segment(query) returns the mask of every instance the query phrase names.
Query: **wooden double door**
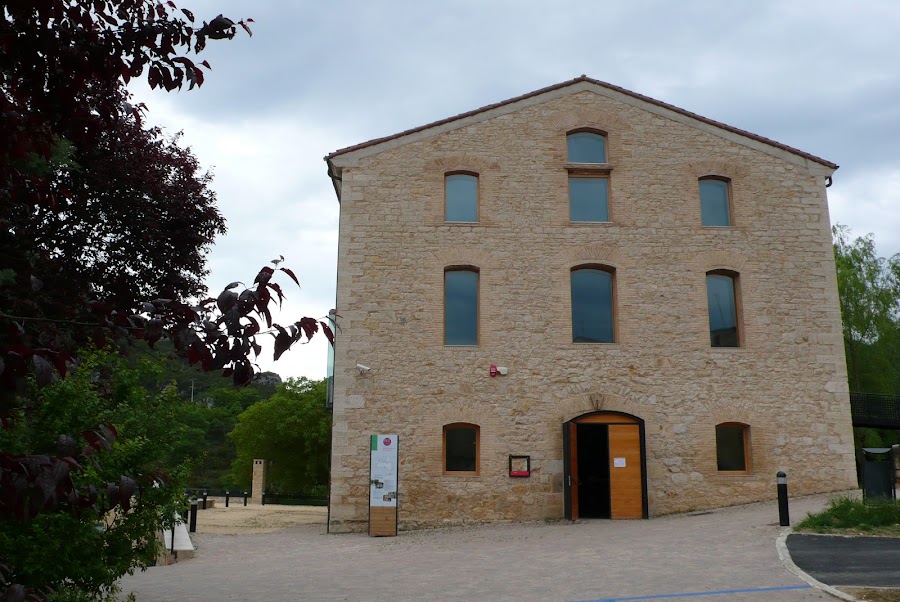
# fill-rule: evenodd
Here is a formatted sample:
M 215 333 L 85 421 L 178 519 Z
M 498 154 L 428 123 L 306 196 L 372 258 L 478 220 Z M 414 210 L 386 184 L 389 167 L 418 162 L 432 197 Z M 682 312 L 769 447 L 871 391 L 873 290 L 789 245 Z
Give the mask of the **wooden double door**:
M 566 519 L 590 518 L 637 519 L 647 517 L 647 506 L 644 447 L 644 422 L 633 416 L 611 412 L 597 412 L 579 417 L 563 425 L 564 457 L 564 475 Z

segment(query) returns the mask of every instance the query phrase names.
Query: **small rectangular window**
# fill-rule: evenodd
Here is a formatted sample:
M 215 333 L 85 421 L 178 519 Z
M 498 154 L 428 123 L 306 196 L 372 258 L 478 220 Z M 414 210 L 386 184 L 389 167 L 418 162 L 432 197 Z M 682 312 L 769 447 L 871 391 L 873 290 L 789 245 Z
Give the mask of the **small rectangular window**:
M 479 470 L 478 460 L 479 432 L 479 427 L 472 424 L 457 423 L 444 426 L 444 472 L 477 474 Z
M 736 472 L 748 472 L 748 443 L 749 427 L 742 424 L 721 424 L 716 426 L 717 467 L 719 471 Z
M 478 345 L 478 272 L 469 270 L 446 270 L 445 275 L 445 345 Z
M 699 180 L 699 187 L 701 206 L 701 219 L 703 227 L 724 227 L 731 226 L 729 187 L 729 182 L 724 180 L 711 178 Z
M 569 176 L 570 220 L 574 222 L 609 222 L 609 194 L 607 177 L 595 177 Z

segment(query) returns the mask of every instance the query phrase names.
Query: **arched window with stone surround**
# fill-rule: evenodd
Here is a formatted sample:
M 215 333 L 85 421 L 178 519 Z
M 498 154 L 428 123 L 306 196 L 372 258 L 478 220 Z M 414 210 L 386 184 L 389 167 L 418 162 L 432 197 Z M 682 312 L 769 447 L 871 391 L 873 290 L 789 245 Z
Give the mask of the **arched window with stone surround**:
M 450 474 L 464 474 L 477 475 L 480 471 L 479 449 L 480 445 L 480 427 L 475 424 L 461 422 L 448 424 L 443 426 L 443 472 Z
M 615 269 L 610 266 L 594 264 L 573 267 L 570 274 L 571 294 L 572 340 L 575 343 L 615 343 Z
M 741 320 L 741 310 L 739 284 L 739 275 L 735 272 L 727 270 L 714 270 L 706 273 L 710 342 L 712 347 L 740 347 L 742 343 Z
M 588 129 L 580 129 L 567 132 L 567 162 L 572 163 L 595 164 L 607 164 L 607 140 L 606 133 L 598 130 Z
M 448 346 L 478 346 L 479 304 L 479 269 L 473 266 L 452 266 L 444 269 L 444 344 Z
M 725 227 L 732 226 L 731 193 L 731 181 L 727 178 L 716 176 L 706 176 L 699 179 L 699 192 L 701 208 L 701 219 L 703 227 Z
M 445 222 L 475 223 L 479 221 L 478 213 L 479 189 L 479 177 L 477 173 L 465 171 L 458 171 L 445 173 Z
M 750 473 L 750 428 L 747 424 L 736 422 L 727 422 L 716 425 L 716 438 L 717 468 L 719 472 Z

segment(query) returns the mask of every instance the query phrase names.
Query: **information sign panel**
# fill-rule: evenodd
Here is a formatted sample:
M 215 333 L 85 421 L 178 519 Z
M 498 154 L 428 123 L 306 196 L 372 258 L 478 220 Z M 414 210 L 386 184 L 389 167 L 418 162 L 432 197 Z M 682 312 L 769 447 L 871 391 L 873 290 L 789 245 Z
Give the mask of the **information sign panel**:
M 397 532 L 398 484 L 398 436 L 394 434 L 378 434 L 370 436 L 370 498 L 369 502 L 370 510 L 369 533 L 373 536 L 394 536 Z

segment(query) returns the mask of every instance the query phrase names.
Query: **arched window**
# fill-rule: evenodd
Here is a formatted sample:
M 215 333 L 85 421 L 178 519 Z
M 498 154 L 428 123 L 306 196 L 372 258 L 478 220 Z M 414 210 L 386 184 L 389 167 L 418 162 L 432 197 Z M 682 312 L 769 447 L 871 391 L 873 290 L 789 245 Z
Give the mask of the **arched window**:
M 610 169 L 607 163 L 607 139 L 604 133 L 591 130 L 575 130 L 567 134 L 567 142 L 569 182 L 570 222 L 610 222 L 609 191 L 609 181 Z
M 443 426 L 443 469 L 444 473 L 467 474 L 478 474 L 480 470 L 479 448 L 480 444 L 480 427 L 474 424 L 466 423 L 452 423 Z
M 703 227 L 726 227 L 732 225 L 730 195 L 730 181 L 725 178 L 711 176 L 699 179 L 699 188 L 701 207 L 701 219 Z
M 445 175 L 445 221 L 450 222 L 478 222 L 478 187 L 479 180 L 477 174 L 468 172 L 453 172 Z
M 478 269 L 470 266 L 446 268 L 444 276 L 445 309 L 444 316 L 444 344 L 450 346 L 473 346 L 478 344 L 478 302 L 479 274 Z
M 572 339 L 574 343 L 613 343 L 615 339 L 615 318 L 614 269 L 608 266 L 594 265 L 574 267 L 571 272 Z
M 606 135 L 600 132 L 587 130 L 577 130 L 567 134 L 567 159 L 569 163 L 579 163 L 602 164 L 607 162 Z
M 708 272 L 706 276 L 710 337 L 711 347 L 741 347 L 739 287 L 737 273 L 717 270 Z
M 716 425 L 716 435 L 717 467 L 719 471 L 726 472 L 746 473 L 750 472 L 750 426 L 745 424 L 734 422 L 729 422 Z

